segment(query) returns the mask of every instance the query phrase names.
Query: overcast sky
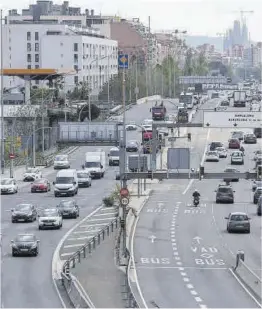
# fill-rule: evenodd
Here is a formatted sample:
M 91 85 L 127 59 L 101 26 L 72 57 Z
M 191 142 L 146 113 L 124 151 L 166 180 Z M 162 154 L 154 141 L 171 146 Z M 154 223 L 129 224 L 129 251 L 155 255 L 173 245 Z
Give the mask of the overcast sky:
M 125 18 L 130 17 L 139 17 L 144 23 L 148 24 L 148 16 L 151 16 L 151 23 L 152 29 L 156 30 L 160 29 L 167 30 L 177 29 L 182 30 L 187 30 L 189 35 L 197 34 L 214 36 L 218 33 L 224 33 L 227 28 L 232 25 L 234 19 L 240 18 L 240 10 L 249 11 L 253 11 L 253 14 L 246 14 L 247 22 L 252 40 L 257 41 L 262 41 L 262 0 L 170 0 L 71 0 L 70 5 L 75 6 L 79 6 L 83 9 L 93 9 L 97 12 L 107 15 L 119 15 Z M 13 8 L 26 8 L 29 4 L 33 4 L 37 1 L 27 0 L 1 0 L 0 6 L 5 10 Z M 61 4 L 64 1 L 58 0 L 52 2 Z

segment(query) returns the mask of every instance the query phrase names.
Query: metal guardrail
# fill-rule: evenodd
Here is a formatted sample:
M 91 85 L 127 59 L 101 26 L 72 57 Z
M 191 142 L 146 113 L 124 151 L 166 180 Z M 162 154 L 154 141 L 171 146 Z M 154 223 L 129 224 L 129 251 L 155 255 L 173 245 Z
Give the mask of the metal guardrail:
M 102 229 L 83 246 L 67 259 L 63 266 L 63 269 L 61 275 L 62 279 L 62 283 L 70 299 L 76 308 L 91 308 L 91 301 L 84 291 L 83 291 L 81 286 L 78 281 L 74 276 L 70 274 L 70 269 L 75 267 L 82 262 L 80 260 L 87 258 L 105 238 L 107 236 L 112 232 L 119 227 L 120 218 L 118 216 L 113 220 L 106 226 Z

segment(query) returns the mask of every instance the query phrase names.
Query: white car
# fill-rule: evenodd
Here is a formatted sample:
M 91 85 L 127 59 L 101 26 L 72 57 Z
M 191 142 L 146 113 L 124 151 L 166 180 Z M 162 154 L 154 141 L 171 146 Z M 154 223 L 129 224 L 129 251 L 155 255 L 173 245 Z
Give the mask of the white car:
M 227 149 L 224 147 L 219 147 L 217 148 L 216 149 L 217 153 L 218 151 L 219 157 L 220 158 L 227 158 Z
M 78 184 L 79 187 L 90 187 L 92 184 L 92 180 L 91 176 L 89 172 L 84 170 L 77 170 L 77 174 Z
M 239 164 L 243 165 L 244 163 L 244 155 L 242 151 L 234 151 L 231 155 L 231 164 Z
M 1 180 L 1 184 L 0 186 L 1 190 L 1 194 L 14 194 L 18 192 L 18 186 L 16 180 L 12 178 L 4 178 Z
M 152 125 L 148 124 L 144 125 L 142 125 L 142 130 L 145 131 L 152 131 Z
M 69 156 L 67 155 L 57 155 L 54 160 L 54 169 L 69 169 L 70 167 Z
M 152 125 L 153 121 L 152 119 L 145 119 L 142 123 L 141 125 L 143 126 L 144 125 Z
M 57 208 L 51 208 L 49 209 L 45 209 L 43 210 L 41 215 L 39 215 L 38 224 L 39 231 L 45 228 L 55 228 L 59 229 L 62 227 L 63 221 L 62 216 L 60 212 Z
M 126 130 L 129 131 L 133 131 L 137 130 L 137 128 L 136 124 L 130 124 L 132 123 L 126 125 Z
M 219 162 L 219 155 L 218 151 L 209 151 L 206 153 L 206 157 L 205 161 L 208 162 Z
M 40 170 L 38 169 L 40 168 L 36 168 L 30 167 L 26 169 L 26 171 L 23 176 L 23 181 L 29 181 L 31 182 L 37 180 L 35 179 L 39 179 L 42 178 L 42 174 Z

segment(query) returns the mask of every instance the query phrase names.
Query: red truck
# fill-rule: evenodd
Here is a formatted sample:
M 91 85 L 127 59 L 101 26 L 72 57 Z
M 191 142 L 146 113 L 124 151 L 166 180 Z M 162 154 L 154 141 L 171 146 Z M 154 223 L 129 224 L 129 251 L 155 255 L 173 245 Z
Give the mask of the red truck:
M 166 116 L 167 110 L 166 112 L 166 108 L 165 106 L 161 104 L 162 105 L 152 107 L 151 112 L 152 110 L 152 118 L 154 121 L 161 120 L 159 121 L 164 121 Z
M 144 154 L 149 153 L 153 152 L 152 151 L 152 147 L 153 141 L 152 142 L 153 136 L 152 131 L 142 131 L 142 138 L 143 152 Z M 158 137 L 158 131 L 157 133 L 157 139 Z M 157 146 L 157 150 L 158 152 L 158 148 Z

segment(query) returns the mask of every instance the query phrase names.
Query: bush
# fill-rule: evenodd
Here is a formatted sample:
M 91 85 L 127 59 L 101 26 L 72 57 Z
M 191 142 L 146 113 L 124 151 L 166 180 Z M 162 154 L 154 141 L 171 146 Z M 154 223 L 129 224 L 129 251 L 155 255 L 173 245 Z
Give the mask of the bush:
M 114 204 L 114 198 L 111 196 L 107 197 L 106 196 L 103 200 L 104 205 L 107 207 L 112 207 Z

